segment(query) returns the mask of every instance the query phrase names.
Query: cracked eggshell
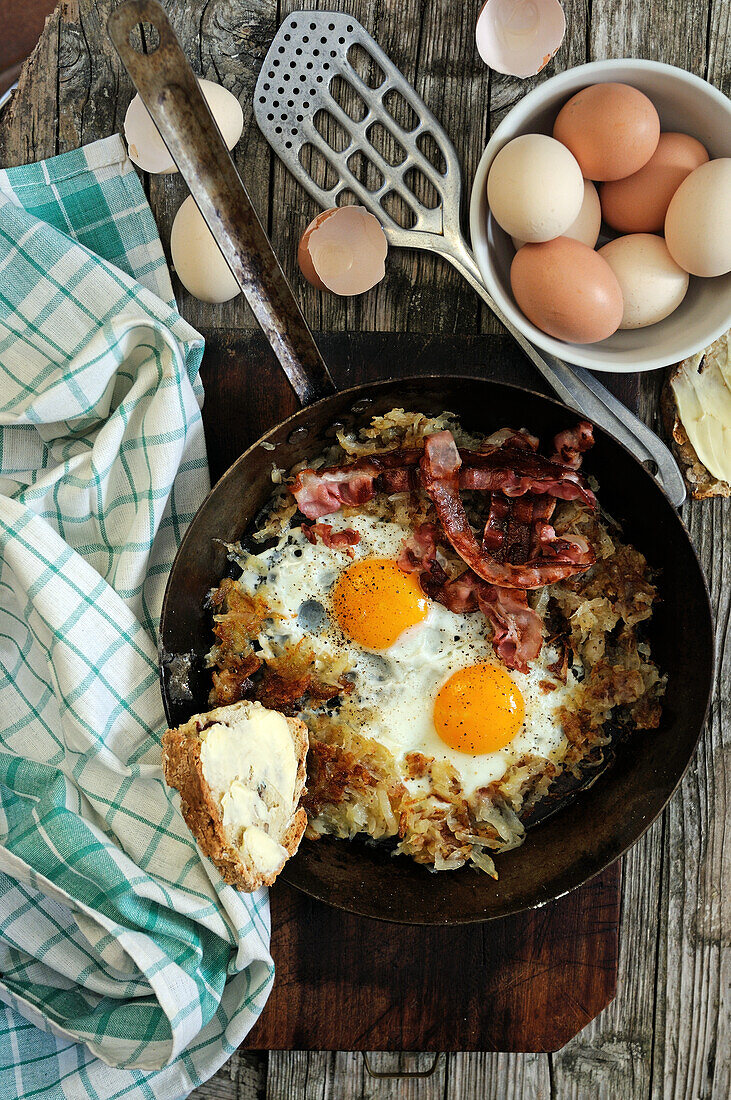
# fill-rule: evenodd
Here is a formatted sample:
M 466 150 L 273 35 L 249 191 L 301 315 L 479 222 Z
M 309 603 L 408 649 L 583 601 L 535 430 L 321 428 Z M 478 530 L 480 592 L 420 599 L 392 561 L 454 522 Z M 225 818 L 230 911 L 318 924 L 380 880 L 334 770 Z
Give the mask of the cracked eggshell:
M 521 78 L 532 76 L 540 72 L 560 48 L 565 35 L 566 23 L 564 12 L 558 0 L 487 0 L 479 14 L 476 26 L 476 45 L 482 59 L 493 71 Z
M 383 229 L 377 219 L 361 206 L 344 206 L 321 212 L 306 228 L 298 248 L 298 263 L 303 276 L 316 288 L 344 296 L 352 296 L 366 292 L 383 279 L 388 245 Z
M 562 235 L 579 241 L 593 249 L 598 239 L 601 226 L 602 214 L 598 192 L 592 181 L 584 179 L 584 195 L 581 208 L 575 221 L 566 229 Z M 516 251 L 527 242 L 513 236 L 512 241 Z
M 188 196 L 183 202 L 174 219 L 171 232 L 170 244 L 173 266 L 184 287 L 198 300 L 213 303 L 220 303 L 230 300 L 240 293 L 240 288 L 192 197 Z
M 129 104 L 124 121 L 124 132 L 130 158 L 140 169 L 151 174 L 174 173 L 177 169 L 167 148 L 157 128 L 138 93 Z M 240 103 L 232 93 L 222 86 L 200 77 L 199 84 L 213 116 L 229 150 L 233 148 L 241 136 L 243 129 L 243 113 Z

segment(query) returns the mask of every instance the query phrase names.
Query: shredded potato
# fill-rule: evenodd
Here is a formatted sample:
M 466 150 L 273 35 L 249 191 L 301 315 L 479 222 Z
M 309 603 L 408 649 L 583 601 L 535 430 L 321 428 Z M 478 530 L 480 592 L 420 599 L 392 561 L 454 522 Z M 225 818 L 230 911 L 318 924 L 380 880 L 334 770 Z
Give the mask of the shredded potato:
M 365 713 L 348 695 L 347 666 L 341 662 L 329 667 L 307 646 L 285 652 L 255 641 L 265 617 L 274 615 L 262 598 L 256 603 L 228 578 L 212 594 L 216 643 L 208 656 L 214 678 L 211 705 L 244 697 L 286 700 L 281 709 L 301 716 L 310 730 L 307 788 L 303 801 L 309 820 L 307 835 L 313 839 L 326 834 L 346 839 L 363 833 L 375 840 L 391 840 L 395 854 L 404 854 L 436 870 L 454 870 L 468 863 L 497 878 L 492 855 L 519 846 L 526 836 L 522 817 L 550 794 L 555 780 L 565 771 L 578 777 L 589 767 L 598 768 L 615 733 L 657 727 L 665 684 L 641 632 L 657 595 L 645 557 L 621 541 L 616 525 L 573 502 L 558 502 L 552 521 L 558 534 L 582 535 L 590 541 L 598 560 L 587 572 L 529 594 L 529 600 L 543 618 L 565 677 L 573 664 L 583 673 L 571 706 L 560 709 L 565 739 L 562 757 L 553 762 L 527 754 L 508 767 L 502 778 L 466 797 L 455 769 L 449 763 L 412 752 L 405 758 L 410 778 L 423 780 L 423 793 L 409 794 L 392 754 L 381 744 L 360 734 Z M 450 412 L 435 418 L 394 409 L 354 436 L 338 432 L 338 445 L 313 461 L 301 463 L 285 476 L 290 481 L 303 467 L 318 468 L 391 448 L 414 445 L 433 432 L 450 428 L 459 446 L 476 447 L 485 440 L 464 433 Z M 432 503 L 424 493 L 378 495 L 359 508 L 342 508 L 345 515 L 364 513 L 409 527 L 436 519 Z M 285 484 L 276 485 L 270 510 L 253 537 L 261 541 L 284 535 L 298 509 Z M 465 506 L 475 527 L 484 522 L 488 494 L 463 493 Z M 466 568 L 454 550 L 440 548 L 440 563 L 451 578 Z M 229 556 L 243 567 L 248 557 L 240 547 L 229 547 Z

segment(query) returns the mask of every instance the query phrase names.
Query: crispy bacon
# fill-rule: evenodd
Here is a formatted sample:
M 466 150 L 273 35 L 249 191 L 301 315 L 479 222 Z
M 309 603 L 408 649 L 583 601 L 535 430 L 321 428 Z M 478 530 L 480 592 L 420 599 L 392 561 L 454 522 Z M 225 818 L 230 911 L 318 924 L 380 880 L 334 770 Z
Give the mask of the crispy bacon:
M 549 495 L 559 499 L 582 501 L 591 507 L 595 506 L 595 498 L 582 476 L 569 466 L 550 460 L 527 449 L 508 445 L 486 454 L 476 451 L 461 451 L 460 488 L 499 492 L 509 497 L 521 496 L 527 493 L 538 495 Z
M 549 525 L 543 525 L 541 545 L 544 555 L 549 542 L 551 551 L 550 559 L 539 556 L 520 564 L 498 561 L 479 546 L 466 515 L 459 491 L 459 473 L 461 459 L 451 432 L 443 431 L 427 438 L 421 463 L 422 485 L 432 500 L 449 541 L 460 556 L 477 575 L 489 583 L 505 588 L 532 589 L 562 580 L 589 567 L 595 559 L 590 547 L 580 547 L 577 540 L 548 538 Z
M 365 503 L 376 494 L 376 480 L 385 473 L 384 486 L 389 492 L 408 491 L 409 486 L 408 468 L 416 466 L 423 451 L 419 449 L 397 449 L 363 457 L 347 465 L 330 467 L 317 471 L 306 469 L 297 474 L 291 488 L 301 512 L 309 519 L 317 519 L 336 511 L 343 505 L 359 505 Z M 401 482 L 406 488 L 394 487 Z
M 478 607 L 494 626 L 492 643 L 496 653 L 508 668 L 528 672 L 528 661 L 534 660 L 540 652 L 542 645 L 542 622 L 540 616 L 528 605 L 526 592 L 502 588 L 492 585 L 480 584 L 477 590 Z
M 580 500 L 592 507 L 596 500 L 582 476 L 569 466 L 549 460 L 535 453 L 532 448 L 534 437 L 511 433 L 507 441 L 484 451 L 463 450 L 460 454 L 459 488 L 502 493 L 511 498 L 529 493 L 569 500 Z M 366 456 L 347 465 L 331 467 L 316 471 L 306 468 L 296 476 L 291 488 L 301 512 L 309 519 L 315 520 L 337 511 L 343 505 L 361 505 L 372 499 L 378 490 L 390 493 L 408 492 L 423 486 L 423 472 L 419 466 L 424 453 L 424 448 L 407 448 Z
M 364 504 L 374 496 L 374 472 L 345 467 L 319 472 L 307 469 L 298 474 L 291 488 L 300 510 L 307 518 L 315 520 L 338 511 L 343 504 Z
M 550 460 L 537 453 L 538 439 L 524 430 L 501 429 L 476 450 L 459 450 L 449 430 L 427 437 L 422 446 L 396 449 L 363 457 L 345 466 L 300 472 L 291 487 L 301 512 L 313 520 L 346 506 L 364 504 L 378 492 L 401 493 L 424 489 L 434 504 L 441 525 L 421 524 L 403 545 L 398 563 L 404 572 L 417 573 L 424 593 L 456 613 L 468 613 L 480 609 L 492 625 L 494 650 L 509 668 L 525 671 L 542 646 L 542 620 L 528 604 L 527 591 L 584 572 L 595 560 L 587 540 L 578 536 L 559 537 L 550 523 L 557 499 L 576 500 L 595 508 L 595 497 L 578 470 L 582 454 L 593 444 L 592 426 L 582 421 L 576 428 L 558 434 L 554 441 L 556 453 Z M 472 529 L 460 496 L 462 489 L 490 492 L 490 509 L 480 545 Z M 313 543 L 319 536 L 326 545 L 342 545 L 350 555 L 358 537 L 355 531 L 333 533 L 329 524 L 302 525 L 306 537 Z M 448 540 L 469 568 L 451 581 L 436 553 L 442 536 Z M 284 685 L 276 682 L 273 694 Z M 292 684 L 289 693 L 302 687 Z
M 527 662 L 534 659 L 540 651 L 542 640 L 542 624 L 539 616 L 528 606 L 526 593 L 520 591 L 501 589 L 487 584 L 468 569 L 460 576 L 450 581 L 436 559 L 439 530 L 432 524 L 421 524 L 404 544 L 399 560 L 400 567 L 406 572 L 419 572 L 421 585 L 426 594 L 455 613 L 462 614 L 480 609 L 493 626 L 493 647 L 506 666 L 523 672 L 527 671 Z
M 543 532 L 543 525 L 549 523 L 555 509 L 556 499 L 548 495 L 533 498 L 533 502 L 531 526 L 531 536 L 528 557 L 534 557 L 539 553 L 541 546 L 541 536 Z
M 487 452 L 497 447 L 508 445 L 520 447 L 536 452 L 540 443 L 539 439 L 524 428 L 518 429 L 504 428 L 498 430 L 486 439 L 484 444 L 480 446 L 480 451 Z
M 334 533 L 330 524 L 316 523 L 309 525 L 303 523 L 301 528 L 304 535 L 311 544 L 316 544 L 319 538 L 326 547 L 344 550 L 352 559 L 354 556 L 354 547 L 360 542 L 360 534 L 349 527 Z
M 417 526 L 411 536 L 404 541 L 397 564 L 403 572 L 410 573 L 416 572 L 420 573 L 430 569 L 432 564 L 436 559 L 437 544 L 440 536 L 439 529 L 433 523 L 424 523 Z
M 583 453 L 589 449 L 594 444 L 593 427 L 588 421 L 581 421 L 572 429 L 567 429 L 557 434 L 553 440 L 554 450 L 553 461 L 560 462 L 574 469 L 581 467 Z
M 440 587 L 436 586 L 424 590 L 436 601 L 441 603 L 454 613 L 461 614 L 469 613 L 478 609 L 477 594 L 477 586 L 482 582 L 468 569 L 463 574 Z M 424 580 L 422 576 L 421 583 L 424 589 Z
M 398 560 L 398 565 L 403 572 L 419 574 L 420 584 L 424 593 L 439 601 L 439 594 L 447 581 L 447 575 L 437 558 L 437 545 L 440 533 L 435 524 L 424 523 L 417 526 L 412 535 L 404 541 Z
M 496 493 L 492 494 L 490 510 L 483 534 L 483 551 L 489 554 L 498 561 L 521 562 L 528 558 L 530 549 L 535 498 L 528 496 L 517 498 L 510 498 Z
M 542 643 L 542 621 L 536 612 L 528 606 L 527 593 L 515 590 L 503 589 L 487 584 L 468 569 L 457 578 L 445 583 L 436 583 L 431 573 L 422 573 L 420 579 L 422 587 L 429 596 L 456 614 L 465 614 L 480 609 L 493 627 L 492 643 L 496 653 L 508 668 L 527 672 L 527 662 L 536 658 L 540 652 Z

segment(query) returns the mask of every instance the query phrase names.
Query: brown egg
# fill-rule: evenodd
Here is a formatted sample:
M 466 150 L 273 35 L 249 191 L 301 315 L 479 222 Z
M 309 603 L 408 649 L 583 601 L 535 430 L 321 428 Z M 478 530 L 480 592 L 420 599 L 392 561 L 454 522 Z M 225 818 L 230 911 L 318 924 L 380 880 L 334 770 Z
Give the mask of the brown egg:
M 583 243 L 567 237 L 560 237 L 551 241 L 525 245 L 516 253 L 511 266 L 511 286 L 517 303 L 529 321 L 548 335 L 573 343 L 592 343 L 605 339 L 617 330 L 623 318 L 623 299 L 618 281 L 608 263 L 600 255 Z
M 602 183 L 599 190 L 603 218 L 608 225 L 623 233 L 653 233 L 662 232 L 668 207 L 675 192 L 686 177 L 696 168 L 709 159 L 707 151 L 699 141 L 689 135 L 670 132 L 661 134 L 657 147 L 650 159 L 639 171 L 623 179 Z
M 597 181 L 622 179 L 638 171 L 652 156 L 657 146 L 660 133 L 660 123 L 658 114 L 650 99 L 637 89 L 622 83 L 603 83 L 590 86 L 575 94 L 558 113 L 552 135 L 568 147 L 580 165 L 584 177 Z

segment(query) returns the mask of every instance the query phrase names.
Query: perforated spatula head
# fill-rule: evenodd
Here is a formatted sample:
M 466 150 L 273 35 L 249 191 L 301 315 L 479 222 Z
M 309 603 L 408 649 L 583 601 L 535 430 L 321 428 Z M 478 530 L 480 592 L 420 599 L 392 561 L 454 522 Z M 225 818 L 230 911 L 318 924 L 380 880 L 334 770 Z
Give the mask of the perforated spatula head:
M 459 221 L 461 174 L 455 149 L 436 118 L 376 42 L 354 18 L 340 13 L 305 11 L 293 13 L 283 22 L 264 60 L 255 89 L 254 112 L 259 127 L 285 166 L 323 208 L 334 208 L 347 190 L 381 222 L 392 245 L 443 250 L 447 239 L 461 236 Z
M 504 314 L 488 292 L 460 226 L 461 172 L 455 149 L 434 115 L 375 41 L 355 19 L 339 12 L 294 11 L 282 24 L 266 56 L 255 89 L 254 110 L 257 123 L 280 159 L 316 202 L 326 209 L 342 204 L 348 192 L 380 221 L 391 245 L 433 251 L 448 259 L 465 277 L 563 401 L 622 441 L 642 461 L 651 461 L 658 467 L 657 479 L 677 507 L 686 496 L 683 477 L 669 449 L 589 373 L 540 352 Z

